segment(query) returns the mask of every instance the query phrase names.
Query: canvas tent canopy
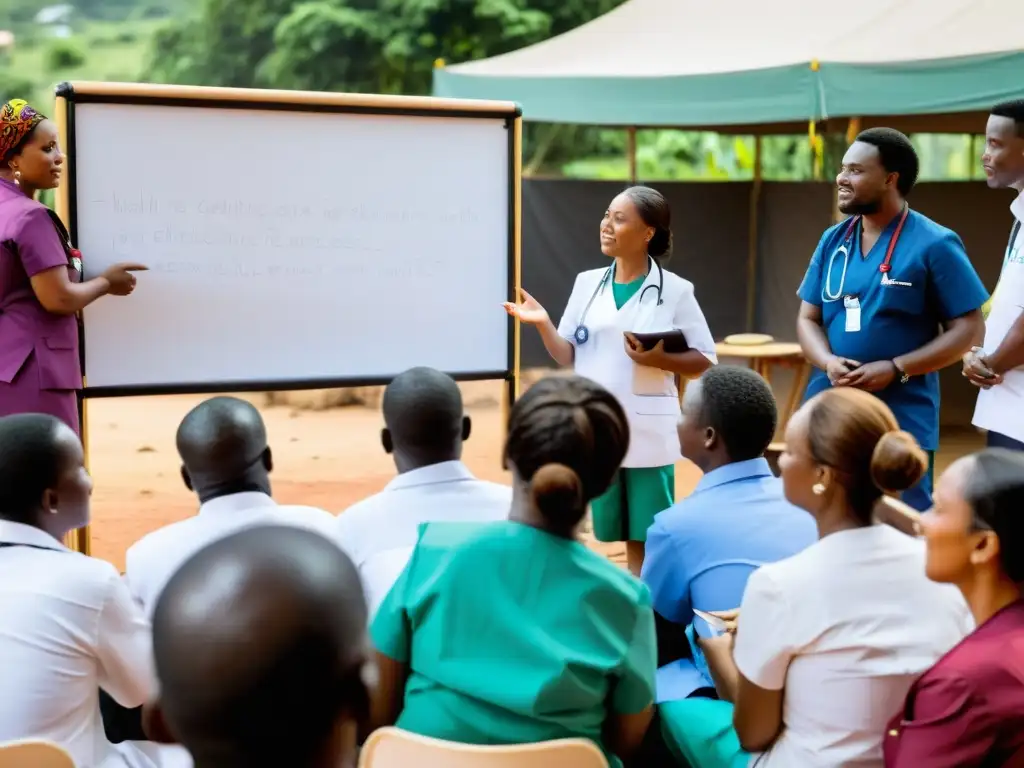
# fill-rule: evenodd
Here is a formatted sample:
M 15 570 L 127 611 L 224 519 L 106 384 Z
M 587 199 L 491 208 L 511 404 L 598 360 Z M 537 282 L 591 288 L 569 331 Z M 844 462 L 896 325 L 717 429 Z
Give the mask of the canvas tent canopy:
M 1000 100 L 1024 97 L 1024 0 L 864 0 L 852 5 L 816 0 L 731 0 L 629 0 L 613 11 L 558 37 L 503 55 L 434 70 L 434 92 L 436 96 L 514 100 L 522 103 L 526 119 L 545 122 L 634 126 L 670 126 L 726 130 L 754 124 L 784 130 L 815 121 L 902 115 L 905 130 L 921 130 L 938 122 L 944 130 L 959 130 L 957 116 L 986 110 Z M 967 130 L 977 130 L 977 119 L 959 120 Z

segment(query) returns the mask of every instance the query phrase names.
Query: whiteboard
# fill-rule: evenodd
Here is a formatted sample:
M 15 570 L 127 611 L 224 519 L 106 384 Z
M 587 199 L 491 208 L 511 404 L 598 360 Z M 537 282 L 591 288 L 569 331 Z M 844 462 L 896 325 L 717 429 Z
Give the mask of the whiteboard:
M 414 365 L 428 365 L 456 376 L 498 378 L 511 369 L 511 324 L 500 304 L 511 296 L 513 280 L 511 127 L 503 117 L 411 116 L 183 106 L 83 103 L 74 105 L 72 146 L 75 243 L 82 253 L 85 280 L 122 260 L 147 264 L 131 297 L 102 297 L 83 311 L 86 394 L 99 388 L 126 389 L 134 393 L 329 385 L 384 380 Z

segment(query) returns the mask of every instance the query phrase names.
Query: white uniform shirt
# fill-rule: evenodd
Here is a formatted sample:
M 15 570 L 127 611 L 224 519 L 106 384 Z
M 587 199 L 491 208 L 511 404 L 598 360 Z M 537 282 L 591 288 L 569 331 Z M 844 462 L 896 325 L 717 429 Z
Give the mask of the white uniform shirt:
M 150 618 L 160 593 L 173 575 L 190 557 L 209 544 L 242 529 L 256 525 L 291 525 L 312 530 L 330 538 L 334 517 L 325 510 L 303 506 L 278 505 L 270 496 L 259 492 L 244 492 L 214 498 L 201 505 L 197 516 L 160 528 L 141 539 L 127 550 L 125 577 L 132 595 Z
M 631 439 L 622 467 L 656 467 L 676 464 L 681 458 L 676 426 L 680 413 L 679 394 L 672 374 L 636 364 L 626 355 L 623 332 L 659 332 L 681 330 L 691 348 L 700 351 L 713 363 L 717 363 L 714 341 L 696 297 L 692 283 L 668 271 L 664 270 L 663 303 L 657 304 L 658 266 L 652 266 L 641 288 L 620 309 L 616 309 L 611 279 L 598 289 L 609 269 L 602 268 L 579 273 L 557 332 L 575 346 L 575 372 L 604 386 L 619 400 L 629 419 Z M 575 337 L 576 328 L 582 324 L 588 329 L 589 338 L 581 345 Z M 635 394 L 640 391 L 658 394 Z
M 1021 228 L 1006 254 L 999 281 L 986 324 L 984 347 L 986 354 L 992 354 L 999 346 L 1024 309 L 1024 228 Z M 1005 372 L 1002 383 L 985 390 L 979 390 L 973 422 L 977 427 L 998 433 L 1019 441 L 1024 441 L 1024 367 Z M 1024 221 L 1024 191 L 1010 204 L 1017 221 Z
M 0 742 L 34 737 L 59 744 L 69 752 L 78 768 L 119 768 L 151 765 L 129 744 L 111 745 L 104 735 L 98 698 L 100 687 L 125 707 L 134 708 L 144 703 L 155 692 L 150 626 L 111 564 L 71 551 L 45 533 L 30 526 L 0 521 L 0 542 L 19 545 L 0 548 Z
M 402 570 L 417 540 L 419 525 L 430 522 L 489 522 L 507 519 L 511 506 L 511 487 L 477 479 L 461 461 L 448 461 L 398 474 L 381 492 L 353 505 L 337 517 L 334 529 L 335 540 L 351 557 L 362 575 L 371 612 L 387 593 Z M 392 550 L 402 550 L 405 555 L 395 554 Z
M 889 718 L 901 709 L 911 684 L 973 629 L 973 621 L 960 591 L 953 587 L 932 582 L 926 578 L 924 543 L 882 525 L 833 533 L 788 559 L 762 566 L 750 576 L 741 605 L 734 657 L 739 671 L 751 682 L 767 690 L 785 689 L 782 733 L 769 751 L 750 760 L 760 768 L 882 767 L 882 743 Z

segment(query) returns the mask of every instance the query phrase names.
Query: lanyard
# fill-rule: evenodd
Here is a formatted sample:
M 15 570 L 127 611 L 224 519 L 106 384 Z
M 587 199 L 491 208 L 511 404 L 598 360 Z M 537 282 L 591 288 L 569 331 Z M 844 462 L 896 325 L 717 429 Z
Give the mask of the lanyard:
M 883 263 L 879 266 L 879 270 L 883 275 L 891 271 L 891 261 L 897 243 L 909 213 L 909 207 L 904 203 L 904 208 L 896 229 L 890 240 Z M 858 215 L 849 223 L 843 240 L 851 241 L 855 230 L 862 217 Z
M 1009 258 L 1018 235 L 1020 233 L 1022 226 L 1022 222 L 1016 219 L 1012 227 L 1006 251 L 1006 257 Z

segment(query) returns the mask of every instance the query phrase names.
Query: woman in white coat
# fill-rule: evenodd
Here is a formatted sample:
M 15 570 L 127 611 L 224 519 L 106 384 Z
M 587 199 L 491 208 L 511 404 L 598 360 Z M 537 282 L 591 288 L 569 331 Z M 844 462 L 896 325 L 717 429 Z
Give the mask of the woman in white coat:
M 714 342 L 695 295 L 692 283 L 662 268 L 661 262 L 671 251 L 670 206 L 661 193 L 648 187 L 634 185 L 614 198 L 605 212 L 600 225 L 600 250 L 614 261 L 611 265 L 579 273 L 557 329 L 544 308 L 523 290 L 520 303 L 505 303 L 506 312 L 537 328 L 549 354 L 561 366 L 574 366 L 575 372 L 601 384 L 615 395 L 628 414 L 631 435 L 629 449 L 617 478 L 606 493 L 591 503 L 595 538 L 603 542 L 626 541 L 628 568 L 639 576 L 647 530 L 655 515 L 674 503 L 675 463 L 681 458 L 676 426 L 680 411 L 677 378 L 695 378 L 717 361 Z M 690 349 L 682 352 L 666 352 L 662 340 L 646 351 L 633 334 L 666 332 L 681 330 Z

